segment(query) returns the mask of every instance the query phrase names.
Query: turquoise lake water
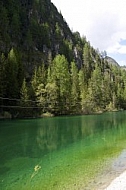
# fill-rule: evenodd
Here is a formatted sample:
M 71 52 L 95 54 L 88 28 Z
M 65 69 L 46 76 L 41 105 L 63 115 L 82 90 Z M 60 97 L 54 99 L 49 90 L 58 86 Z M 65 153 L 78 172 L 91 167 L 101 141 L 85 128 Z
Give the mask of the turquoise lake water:
M 121 112 L 105 113 L 106 114 L 79 116 L 46 118 L 36 119 L 14 120 L 0 121 L 0 189 L 3 190 L 65 190 L 69 189 L 70 190 L 75 189 L 86 190 L 89 185 L 111 162 L 111 160 L 118 158 L 121 153 L 126 150 L 126 111 Z

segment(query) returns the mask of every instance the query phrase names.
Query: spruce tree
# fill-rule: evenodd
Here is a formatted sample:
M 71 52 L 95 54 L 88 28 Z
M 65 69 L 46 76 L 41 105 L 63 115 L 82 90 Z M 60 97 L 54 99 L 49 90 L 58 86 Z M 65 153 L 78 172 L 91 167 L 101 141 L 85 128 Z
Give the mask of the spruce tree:
M 89 94 L 89 100 L 91 104 L 92 109 L 94 109 L 91 111 L 100 111 L 101 107 L 102 109 L 103 103 L 103 96 L 102 92 L 103 84 L 103 79 L 100 67 L 99 68 L 96 64 L 96 67 L 92 74 L 92 76 L 89 82 L 88 90 Z
M 53 62 L 52 77 L 54 82 L 58 89 L 58 95 L 59 109 L 60 113 L 62 113 L 69 112 L 70 104 L 70 75 L 68 67 L 68 62 L 64 55 L 58 55 L 54 58 Z
M 50 61 L 50 65 L 48 66 L 47 75 L 47 82 L 45 87 L 46 89 L 47 94 L 46 99 L 47 107 L 47 111 L 51 113 L 57 114 L 58 110 L 58 103 L 59 99 L 58 101 L 59 94 L 58 87 L 56 83 L 55 76 L 53 69 L 54 69 L 53 66 L 53 65 Z
M 85 43 L 83 51 L 83 61 L 86 77 L 86 81 L 88 85 L 88 80 L 90 79 L 92 70 L 92 65 L 90 51 L 90 45 L 87 43 Z
M 71 110 L 73 113 L 77 113 L 78 112 L 79 104 L 79 82 L 78 73 L 78 69 L 75 63 L 76 62 L 71 62 Z
M 7 83 L 6 78 L 7 80 L 6 75 L 6 59 L 3 53 L 0 58 L 0 97 L 5 97 L 6 95 L 6 81 Z
M 18 98 L 19 92 L 17 76 L 18 78 L 18 63 L 16 55 L 14 49 L 12 48 L 9 53 L 8 56 L 7 64 L 6 69 L 6 75 L 7 79 L 6 77 L 7 84 L 6 93 L 9 98 Z
M 87 100 L 88 102 L 87 97 L 88 91 L 87 80 L 85 71 L 83 67 L 82 67 L 79 72 L 79 84 L 80 98 L 81 110 L 82 112 L 86 112 L 87 114 Z
M 28 90 L 26 82 L 26 79 L 24 78 L 20 92 L 20 100 L 21 98 L 20 104 L 21 106 L 26 107 L 30 105 L 29 97 Z

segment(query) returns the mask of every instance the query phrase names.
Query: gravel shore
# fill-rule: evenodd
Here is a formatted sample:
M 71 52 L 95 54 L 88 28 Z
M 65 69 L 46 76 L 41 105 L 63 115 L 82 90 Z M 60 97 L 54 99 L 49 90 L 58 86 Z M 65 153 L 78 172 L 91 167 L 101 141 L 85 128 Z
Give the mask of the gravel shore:
M 124 172 L 120 175 L 120 176 L 115 178 L 107 188 L 104 189 L 107 190 L 126 190 L 126 171 Z
M 123 150 L 118 156 L 118 157 L 112 160 L 111 161 L 110 163 L 106 165 L 110 165 L 104 169 L 102 173 L 99 174 L 96 179 L 91 182 L 88 187 L 84 188 L 84 190 L 116 190 L 126 190 L 126 150 Z
M 117 172 L 117 176 L 111 181 L 110 185 L 106 188 L 104 189 L 107 190 L 126 190 L 126 151 L 125 149 L 113 163 L 112 165 L 113 171 Z

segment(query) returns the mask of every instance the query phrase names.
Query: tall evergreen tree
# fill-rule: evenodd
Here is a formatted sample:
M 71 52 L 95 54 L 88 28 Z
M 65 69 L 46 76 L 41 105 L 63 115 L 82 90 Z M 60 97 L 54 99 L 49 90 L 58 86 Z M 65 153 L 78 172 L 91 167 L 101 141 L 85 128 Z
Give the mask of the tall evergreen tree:
M 46 80 L 46 74 L 47 76 L 46 72 L 45 65 L 43 64 L 37 68 L 35 68 L 34 73 L 32 77 L 31 83 L 32 87 L 32 98 L 33 96 L 35 100 L 35 94 L 37 89 L 40 84 L 44 84 L 43 85 L 45 88 Z
M 40 109 L 41 114 L 45 112 L 46 110 L 46 91 L 45 87 L 43 83 L 40 83 L 37 88 L 35 93 L 36 97 L 37 104 Z
M 71 62 L 71 111 L 75 113 L 79 112 L 78 111 L 79 105 L 79 82 L 78 73 L 78 69 L 75 63 L 76 62 Z
M 0 58 L 0 97 L 5 97 L 6 93 L 6 78 L 7 80 L 6 75 L 6 59 L 3 53 Z
M 90 51 L 90 47 L 89 43 L 85 43 L 83 51 L 83 60 L 86 77 L 86 81 L 88 85 L 88 80 L 90 79 L 92 70 L 92 65 Z
M 58 90 L 59 94 L 58 92 L 59 108 L 61 113 L 66 112 L 69 110 L 70 100 L 70 75 L 68 67 L 68 63 L 67 60 L 64 55 L 58 55 L 54 58 L 53 62 L 52 77 L 54 82 L 58 88 Z
M 18 63 L 16 55 L 14 49 L 12 48 L 9 53 L 8 56 L 6 71 L 6 75 L 7 79 L 6 78 L 7 84 L 6 93 L 7 97 L 12 98 L 17 98 L 19 94 L 18 82 L 17 78 L 18 74 Z
M 3 53 L 0 58 L 0 106 L 1 104 L 0 108 L 0 112 L 3 112 L 3 107 L 1 106 L 5 105 L 5 100 L 4 99 L 6 96 L 6 78 L 7 80 L 6 75 L 6 59 Z
M 21 106 L 25 107 L 26 105 L 26 107 L 30 105 L 29 97 L 28 90 L 26 82 L 26 79 L 24 78 L 20 92 L 20 97 L 21 101 L 20 102 Z
M 96 64 L 96 67 L 92 74 L 92 76 L 90 80 L 88 89 L 89 95 L 89 100 L 92 105 L 91 105 L 93 109 L 92 111 L 99 111 L 103 106 L 103 96 L 102 92 L 103 86 L 103 79 L 100 67 L 99 68 Z
M 107 69 L 106 72 L 104 74 L 103 84 L 102 93 L 103 105 L 104 109 L 108 109 L 108 108 L 110 105 L 111 99 L 112 101 L 111 94 L 111 84 L 110 77 L 110 73 Z
M 58 97 L 59 99 L 59 93 L 58 89 L 59 90 L 57 85 L 56 83 L 55 76 L 53 72 L 55 71 L 53 71 L 54 67 L 53 69 L 53 65 L 51 62 L 48 68 L 47 75 L 47 83 L 45 89 L 46 87 L 47 97 L 46 96 L 47 107 L 49 112 L 57 114 L 58 110 L 59 111 L 58 107 L 59 109 L 58 105 L 59 101 Z
M 84 68 L 81 68 L 79 72 L 79 87 L 80 91 L 79 89 L 80 93 L 80 101 L 82 109 L 81 111 L 86 112 L 84 111 L 88 112 L 86 111 L 87 109 L 87 100 L 88 88 L 87 84 L 86 75 Z

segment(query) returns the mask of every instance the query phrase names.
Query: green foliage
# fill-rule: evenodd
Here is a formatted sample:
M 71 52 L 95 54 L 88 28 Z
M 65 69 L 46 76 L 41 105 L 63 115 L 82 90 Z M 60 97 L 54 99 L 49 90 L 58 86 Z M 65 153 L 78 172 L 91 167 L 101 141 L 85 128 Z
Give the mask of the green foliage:
M 6 93 L 6 59 L 3 53 L 0 58 L 0 95 L 1 97 L 5 97 Z
M 83 60 L 86 77 L 87 82 L 86 80 L 87 84 L 88 83 L 88 79 L 89 80 L 91 76 L 92 68 L 93 64 L 92 66 L 92 60 L 90 52 L 90 47 L 89 43 L 85 43 L 83 53 Z
M 89 101 L 92 102 L 93 106 L 92 105 L 94 112 L 96 109 L 96 111 L 101 109 L 102 107 L 102 94 L 103 96 L 102 92 L 103 84 L 103 79 L 101 71 L 99 67 L 96 67 L 92 74 L 92 76 L 89 83 L 88 89 L 89 97 Z
M 30 99 L 33 107 L 35 107 L 34 112 L 39 113 L 48 112 L 56 114 L 74 114 L 87 113 L 120 109 L 126 109 L 126 71 L 121 69 L 119 66 L 110 64 L 106 59 L 106 52 L 99 53 L 99 51 L 94 49 L 86 39 L 86 37 L 81 37 L 79 32 L 72 33 L 60 12 L 58 14 L 56 7 L 48 0 L 39 0 L 21 1 L 17 0 L 7 1 L 2 1 L 0 8 L 0 78 L 0 96 L 3 98 L 9 98 L 9 101 L 0 100 L 0 105 L 11 106 L 17 106 L 18 104 L 16 100 L 14 103 L 13 99 L 21 99 L 22 104 L 29 106 L 27 100 Z M 29 112 L 33 112 L 32 108 Z
M 8 56 L 6 67 L 6 73 L 7 89 L 6 88 L 7 92 L 8 97 L 10 97 L 17 98 L 19 93 L 18 82 L 17 78 L 18 76 L 18 62 L 14 49 L 12 48 L 9 53 Z
M 8 48 L 8 46 L 10 42 L 10 37 L 8 33 L 9 31 L 9 21 L 7 9 L 0 3 L 0 50 L 6 50 L 4 49 Z
M 29 106 L 29 102 L 28 99 L 29 101 L 28 89 L 26 84 L 26 80 L 24 78 L 23 82 L 20 93 L 21 95 L 20 96 L 21 100 L 20 104 L 23 106 Z
M 45 88 L 47 93 L 46 100 L 47 110 L 51 113 L 58 113 L 59 110 L 57 109 L 59 108 L 58 103 L 59 102 L 58 95 L 59 95 L 58 92 L 58 87 L 55 82 L 48 82 Z
M 40 83 L 37 88 L 35 93 L 37 102 L 37 104 L 41 109 L 42 107 L 43 112 L 45 112 L 46 98 L 46 90 L 43 83 Z
M 66 56 L 61 55 L 57 55 L 53 61 L 53 72 L 52 76 L 53 75 L 58 86 L 60 90 L 60 96 L 62 97 L 66 96 L 67 92 L 68 94 L 69 87 L 69 83 L 70 77 L 68 67 L 68 63 L 65 57 Z
M 31 81 L 31 82 L 33 90 L 36 91 L 36 89 L 39 85 L 40 84 L 42 83 L 45 84 L 46 78 L 46 72 L 45 67 L 43 64 L 37 68 L 36 67 Z
M 70 104 L 69 100 L 70 96 L 69 92 L 70 88 L 70 76 L 68 68 L 68 63 L 64 55 L 58 55 L 54 58 L 52 66 L 52 79 L 53 81 L 56 85 L 58 89 L 59 109 L 60 114 L 62 112 L 67 112 L 65 111 L 69 110 L 69 102 Z
M 79 83 L 78 73 L 78 69 L 75 63 L 76 62 L 71 62 L 71 71 L 70 69 L 71 73 L 71 112 L 76 113 L 78 113 L 79 103 L 79 87 L 78 83 Z
M 86 112 L 84 111 L 85 109 L 85 101 L 88 101 L 86 99 L 88 91 L 87 88 L 88 88 L 87 83 L 85 72 L 84 68 L 81 68 L 79 72 L 79 85 L 80 95 L 80 99 L 81 109 L 82 107 L 81 111 Z

